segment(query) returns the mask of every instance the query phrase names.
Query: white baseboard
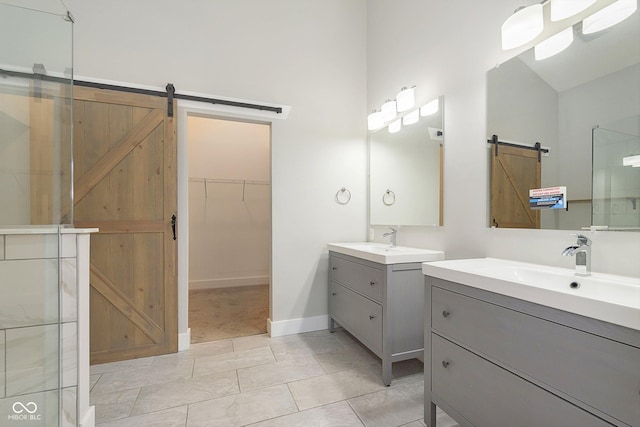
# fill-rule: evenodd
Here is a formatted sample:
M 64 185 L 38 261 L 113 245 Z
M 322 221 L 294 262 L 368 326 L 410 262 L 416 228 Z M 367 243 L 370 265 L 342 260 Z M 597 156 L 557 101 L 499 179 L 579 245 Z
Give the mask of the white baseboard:
M 314 331 L 328 329 L 328 323 L 329 319 L 328 315 L 322 315 L 313 317 L 301 318 L 279 321 L 273 321 L 268 318 L 267 325 L 267 329 L 270 336 L 274 337 Z
M 189 281 L 189 290 L 210 289 L 242 286 L 263 285 L 269 283 L 269 276 L 245 276 L 247 277 L 223 278 L 213 279 L 193 280 Z
M 78 424 L 79 427 L 95 427 L 95 406 L 91 405 L 87 410 L 81 418 L 79 423 Z
M 191 342 L 190 333 L 191 331 L 189 327 L 186 333 L 179 333 L 178 338 L 178 351 L 184 351 L 189 350 L 190 346 L 190 340 Z

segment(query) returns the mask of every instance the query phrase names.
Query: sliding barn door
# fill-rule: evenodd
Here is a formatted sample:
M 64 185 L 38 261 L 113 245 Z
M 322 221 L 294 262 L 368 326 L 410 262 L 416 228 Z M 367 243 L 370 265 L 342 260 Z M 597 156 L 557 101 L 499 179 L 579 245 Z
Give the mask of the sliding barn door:
M 495 148 L 491 153 L 491 198 L 490 205 L 491 225 L 502 228 L 540 228 L 540 214 L 538 210 L 531 210 L 529 206 L 529 189 L 541 188 L 541 165 L 538 159 L 538 154 L 536 150 L 499 145 L 496 155 Z
M 98 227 L 100 232 L 91 236 L 90 295 L 90 347 L 92 364 L 177 352 L 177 306 L 176 241 L 173 236 L 172 219 L 177 207 L 176 143 L 174 119 L 167 116 L 167 98 L 81 87 L 74 87 L 74 214 L 76 227 Z

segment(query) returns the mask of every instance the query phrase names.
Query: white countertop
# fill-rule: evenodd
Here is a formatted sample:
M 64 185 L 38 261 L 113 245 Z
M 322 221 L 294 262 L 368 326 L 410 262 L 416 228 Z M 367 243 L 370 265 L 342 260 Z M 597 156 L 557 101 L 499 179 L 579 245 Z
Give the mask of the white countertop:
M 423 249 L 398 246 L 392 247 L 388 244 L 371 242 L 355 242 L 351 243 L 329 243 L 327 248 L 331 251 L 352 256 L 382 264 L 388 264 L 411 263 L 436 261 L 444 259 L 444 252 L 435 250 Z
M 47 225 L 45 226 L 19 226 L 15 227 L 7 226 L 0 226 L 0 235 L 14 235 L 37 234 L 58 234 L 59 227 Z M 99 232 L 99 228 L 82 228 L 64 227 L 60 229 L 60 234 L 85 234 Z
M 450 260 L 422 264 L 422 271 L 426 275 L 501 294 L 630 328 L 640 331 L 640 278 L 597 273 L 593 273 L 589 276 L 579 276 L 571 269 L 490 258 Z M 579 283 L 579 288 L 571 288 L 571 283 Z

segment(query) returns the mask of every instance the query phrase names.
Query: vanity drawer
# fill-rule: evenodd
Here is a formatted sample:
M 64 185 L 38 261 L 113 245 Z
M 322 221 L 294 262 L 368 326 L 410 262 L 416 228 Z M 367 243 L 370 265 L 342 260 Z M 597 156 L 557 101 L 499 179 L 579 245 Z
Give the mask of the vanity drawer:
M 331 311 L 330 316 L 351 333 L 375 353 L 380 356 L 382 352 L 382 306 L 364 297 L 337 283 L 331 283 Z
M 480 426 L 503 427 L 578 426 L 583 427 L 612 425 L 600 419 L 533 384 L 515 375 L 445 339 L 436 334 L 432 334 L 432 385 L 434 401 L 440 399 L 473 425 Z
M 382 270 L 334 256 L 331 256 L 331 280 L 338 282 L 362 294 L 379 302 L 382 302 L 383 292 L 383 281 L 384 273 Z
M 557 390 L 632 426 L 640 426 L 640 349 L 476 299 L 438 288 L 432 287 L 432 330 L 461 343 L 466 347 Z

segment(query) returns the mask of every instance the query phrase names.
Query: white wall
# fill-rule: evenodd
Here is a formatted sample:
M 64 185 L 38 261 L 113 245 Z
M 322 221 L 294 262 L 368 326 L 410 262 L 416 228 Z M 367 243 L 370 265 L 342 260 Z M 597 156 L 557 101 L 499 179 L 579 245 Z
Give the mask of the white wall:
M 269 284 L 271 246 L 270 125 L 264 124 L 191 116 L 187 118 L 189 186 L 189 290 L 261 284 Z
M 440 94 L 445 94 L 444 227 L 440 229 L 403 227 L 398 234 L 398 244 L 445 250 L 447 258 L 490 256 L 527 261 L 572 268 L 574 260 L 560 255 L 561 250 L 576 239 L 566 231 L 544 230 L 512 230 L 488 228 L 487 203 L 488 199 L 486 149 L 486 71 L 519 52 L 501 52 L 500 28 L 505 19 L 522 3 L 518 0 L 496 0 L 455 2 L 411 0 L 368 0 L 368 101 L 368 111 L 397 92 L 400 87 L 413 84 L 417 85 L 417 97 L 424 102 Z M 592 258 L 594 271 L 640 276 L 640 234 L 627 232 L 586 233 L 594 240 Z
M 403 127 L 399 132 L 390 134 L 385 127 L 370 137 L 370 216 L 372 224 L 391 225 L 397 224 L 399 219 L 403 219 L 405 224 L 430 225 L 439 223 L 440 163 L 440 141 L 430 139 L 425 118 L 416 124 Z M 394 192 L 382 200 L 387 190 Z
M 17 71 L 32 72 L 34 63 L 43 64 L 48 74 L 61 76 L 72 67 L 72 25 L 63 18 L 67 14 L 59 1 L 51 0 L 47 1 L 43 0 L 5 0 L 1 3 L 8 3 L 19 7 L 0 5 L 0 67 Z M 36 10 L 29 10 L 24 8 L 32 8 Z
M 145 0 L 129 1 L 67 0 L 67 4 L 75 18 L 75 69 L 76 75 L 163 87 L 168 82 L 174 83 L 178 91 L 188 91 L 288 105 L 292 107 L 287 120 L 274 122 L 272 126 L 272 321 L 327 315 L 327 242 L 363 240 L 366 234 L 366 6 L 365 0 L 273 0 L 195 1 Z M 343 206 L 334 202 L 334 195 L 342 186 L 354 193 L 350 203 Z M 184 313 L 180 319 L 180 333 L 187 332 Z

